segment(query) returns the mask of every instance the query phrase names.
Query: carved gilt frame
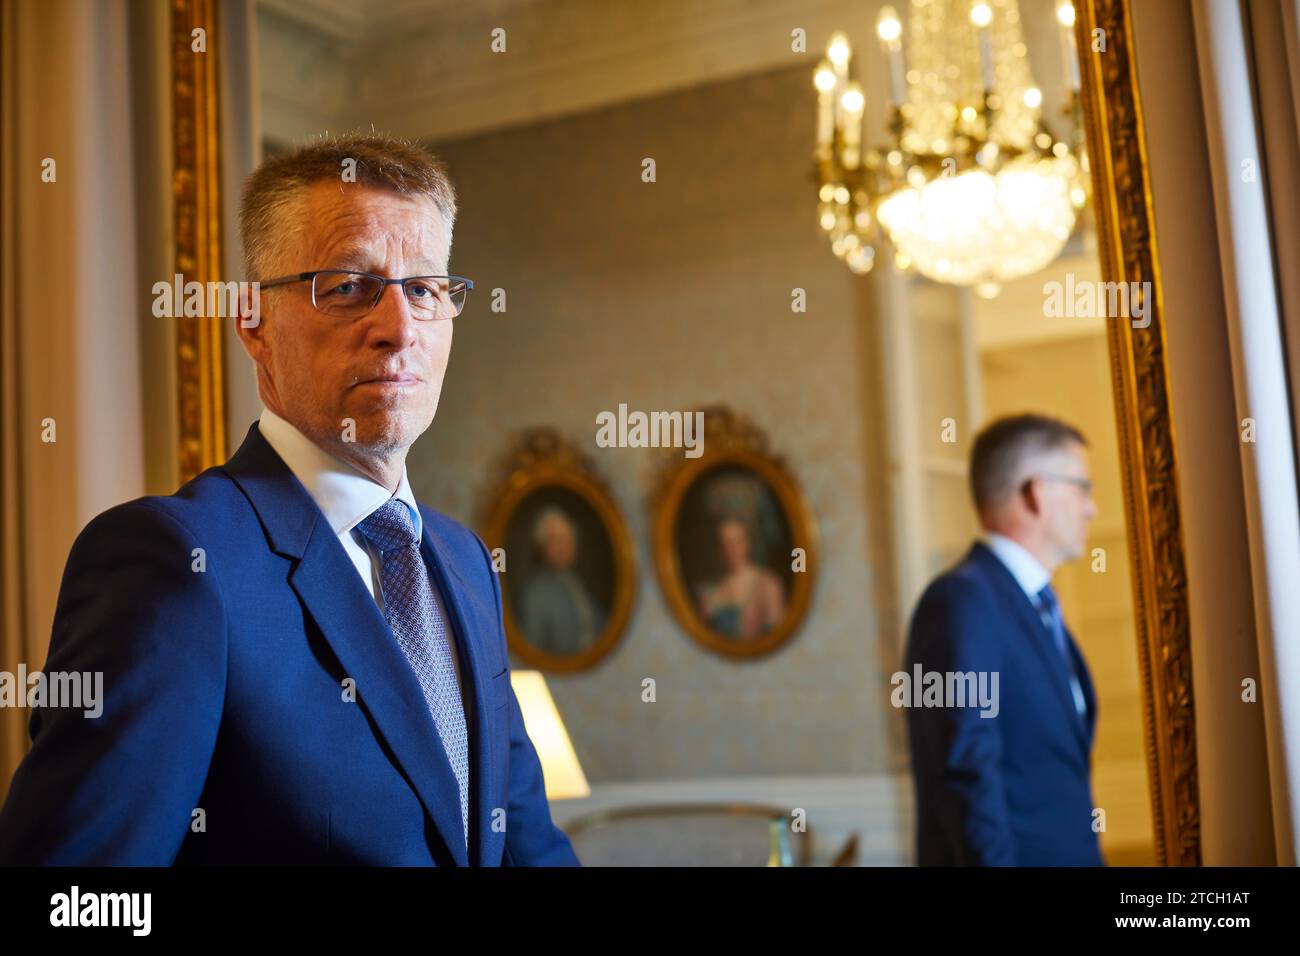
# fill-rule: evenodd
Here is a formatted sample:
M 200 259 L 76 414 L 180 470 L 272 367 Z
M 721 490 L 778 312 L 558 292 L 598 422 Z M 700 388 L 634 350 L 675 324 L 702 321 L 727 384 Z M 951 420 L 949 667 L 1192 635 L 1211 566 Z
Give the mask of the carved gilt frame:
M 173 263 L 184 284 L 194 281 L 205 284 L 221 279 L 221 200 L 219 99 L 218 94 L 218 13 L 216 0 L 172 0 L 170 42 L 173 156 L 172 187 L 174 240 Z M 185 316 L 180 309 L 176 324 L 176 347 L 179 477 L 182 484 L 208 467 L 223 463 L 227 457 L 222 318 Z M 195 52 L 196 34 L 201 29 L 204 50 Z
M 1169 392 L 1164 309 L 1130 12 L 1130 0 L 1077 0 L 1075 29 L 1081 70 L 1083 112 L 1087 129 L 1102 276 L 1109 282 L 1150 283 L 1149 326 L 1139 327 L 1124 319 L 1112 320 L 1107 329 L 1124 490 L 1155 841 L 1158 861 L 1164 865 L 1196 866 L 1201 863 L 1195 727 L 1186 575 L 1177 484 L 1177 460 Z

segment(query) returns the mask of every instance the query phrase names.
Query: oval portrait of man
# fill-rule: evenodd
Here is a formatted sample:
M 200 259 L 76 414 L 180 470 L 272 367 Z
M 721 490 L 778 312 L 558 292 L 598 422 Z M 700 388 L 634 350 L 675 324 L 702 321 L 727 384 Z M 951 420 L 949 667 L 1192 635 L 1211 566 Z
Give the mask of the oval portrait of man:
M 594 646 L 605 627 L 612 604 L 614 589 L 613 550 L 597 513 L 580 495 L 567 488 L 552 486 L 538 489 L 522 501 L 507 526 L 506 549 L 509 561 L 504 579 L 512 611 L 524 641 L 546 654 L 563 657 L 574 656 Z
M 525 665 L 548 671 L 581 671 L 604 658 L 620 640 L 631 610 L 635 588 L 635 564 L 629 531 L 605 482 L 576 446 L 550 427 L 536 427 L 523 432 L 502 460 L 501 474 L 485 501 L 483 534 L 501 583 L 504 623 L 510 651 Z

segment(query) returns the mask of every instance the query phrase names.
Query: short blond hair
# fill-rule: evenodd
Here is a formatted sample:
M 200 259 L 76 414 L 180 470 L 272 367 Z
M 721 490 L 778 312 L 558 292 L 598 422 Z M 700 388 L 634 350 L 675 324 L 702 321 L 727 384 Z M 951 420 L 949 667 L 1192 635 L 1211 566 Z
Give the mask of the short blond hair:
M 296 211 L 308 187 L 322 180 L 341 179 L 346 170 L 352 170 L 358 184 L 390 189 L 404 195 L 421 195 L 431 199 L 442 216 L 450 242 L 457 209 L 455 191 L 443 163 L 422 146 L 414 142 L 382 134 L 347 134 L 322 137 L 266 160 L 250 175 L 243 188 L 240 210 L 240 230 L 247 281 L 266 281 L 289 236 L 296 235 L 303 225 Z
M 1017 492 L 1016 482 L 1023 478 L 1023 464 L 1033 456 L 1075 443 L 1087 447 L 1087 439 L 1079 429 L 1063 421 L 1041 414 L 1025 413 L 1001 418 L 986 425 L 976 436 L 972 450 L 969 472 L 971 494 L 978 513 L 983 517 Z

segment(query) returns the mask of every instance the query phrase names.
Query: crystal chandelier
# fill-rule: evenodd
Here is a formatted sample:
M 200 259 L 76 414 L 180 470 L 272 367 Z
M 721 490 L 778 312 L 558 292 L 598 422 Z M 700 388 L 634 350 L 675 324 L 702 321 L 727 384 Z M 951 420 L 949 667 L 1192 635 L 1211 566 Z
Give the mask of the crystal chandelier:
M 974 287 L 982 296 L 994 297 L 1003 282 L 1041 270 L 1060 254 L 1087 199 L 1087 167 L 1079 110 L 1079 79 L 1073 34 L 1074 8 L 1067 0 L 1056 7 L 1069 89 L 1068 140 L 1054 137 L 1041 120 L 1042 92 L 1033 83 L 1016 0 L 911 0 L 906 51 L 902 21 L 892 7 L 883 7 L 875 28 L 889 66 L 888 145 L 868 150 L 862 147 L 865 97 L 861 83 L 850 80 L 851 47 L 845 33 L 835 32 L 813 79 L 818 94 L 817 169 L 820 223 L 834 251 L 856 274 L 871 271 L 881 233 L 891 241 L 897 266 L 943 283 Z

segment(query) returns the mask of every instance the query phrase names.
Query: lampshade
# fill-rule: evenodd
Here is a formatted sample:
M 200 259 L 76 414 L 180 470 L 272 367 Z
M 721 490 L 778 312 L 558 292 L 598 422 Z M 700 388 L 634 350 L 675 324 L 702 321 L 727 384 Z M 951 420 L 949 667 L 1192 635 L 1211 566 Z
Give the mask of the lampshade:
M 547 800 L 587 797 L 591 791 L 563 723 L 542 674 L 537 671 L 512 670 L 511 674 L 512 686 L 521 710 L 526 731 L 536 750 L 542 766 Z

